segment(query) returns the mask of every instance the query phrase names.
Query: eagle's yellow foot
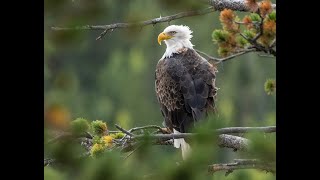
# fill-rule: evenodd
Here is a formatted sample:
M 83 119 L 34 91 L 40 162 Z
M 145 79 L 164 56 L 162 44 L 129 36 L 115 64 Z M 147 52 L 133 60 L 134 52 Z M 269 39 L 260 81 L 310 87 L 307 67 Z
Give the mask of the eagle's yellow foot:
M 161 130 L 161 133 L 166 134 L 171 134 L 173 132 L 168 128 L 161 128 L 160 132 Z

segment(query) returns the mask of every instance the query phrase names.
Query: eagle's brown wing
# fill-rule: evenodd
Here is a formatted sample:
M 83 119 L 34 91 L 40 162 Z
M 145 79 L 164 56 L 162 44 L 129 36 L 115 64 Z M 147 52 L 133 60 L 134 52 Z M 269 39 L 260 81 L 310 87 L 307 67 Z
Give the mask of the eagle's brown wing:
M 186 132 L 198 121 L 209 113 L 214 111 L 214 101 L 217 89 L 215 86 L 215 78 L 216 68 L 209 63 L 199 55 L 193 49 L 189 49 L 179 54 L 175 54 L 171 57 L 159 61 L 156 70 L 156 81 L 155 81 L 157 97 L 161 107 L 161 111 L 164 117 L 166 126 L 172 130 L 173 128 L 180 132 Z

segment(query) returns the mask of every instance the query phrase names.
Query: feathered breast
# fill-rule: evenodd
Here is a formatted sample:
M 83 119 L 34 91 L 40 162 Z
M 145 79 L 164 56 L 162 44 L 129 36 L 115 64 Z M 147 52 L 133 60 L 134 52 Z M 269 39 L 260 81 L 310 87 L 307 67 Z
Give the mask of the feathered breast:
M 155 83 L 156 93 L 166 125 L 170 128 L 174 128 L 181 132 L 187 131 L 191 125 L 198 121 L 209 112 L 214 112 L 214 102 L 217 89 L 215 86 L 215 73 L 217 72 L 216 68 L 209 63 L 192 49 L 186 49 L 178 54 L 173 54 L 173 56 L 169 58 L 165 58 L 159 61 L 156 68 L 156 72 Z

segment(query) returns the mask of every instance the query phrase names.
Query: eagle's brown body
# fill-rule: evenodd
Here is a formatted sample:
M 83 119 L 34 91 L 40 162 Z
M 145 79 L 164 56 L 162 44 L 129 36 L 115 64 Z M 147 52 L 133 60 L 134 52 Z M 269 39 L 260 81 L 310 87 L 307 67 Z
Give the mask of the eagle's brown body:
M 166 58 L 159 60 L 156 69 L 155 85 L 157 97 L 161 107 L 161 111 L 164 117 L 165 125 L 172 130 L 174 129 L 182 133 L 189 132 L 196 122 L 203 118 L 205 118 L 209 112 L 215 112 L 215 98 L 217 90 L 215 86 L 215 73 L 217 72 L 216 68 L 198 54 L 194 49 L 184 48 L 178 52 L 173 54 L 170 58 Z

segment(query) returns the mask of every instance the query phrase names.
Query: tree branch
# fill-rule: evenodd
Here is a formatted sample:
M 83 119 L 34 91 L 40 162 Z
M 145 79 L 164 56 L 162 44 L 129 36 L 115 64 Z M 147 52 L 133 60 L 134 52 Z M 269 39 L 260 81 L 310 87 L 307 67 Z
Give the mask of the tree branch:
M 115 127 L 124 133 L 132 137 L 135 135 L 130 132 L 126 130 L 119 126 L 120 125 L 115 124 Z
M 271 133 L 276 132 L 276 126 L 269 126 L 265 127 L 231 127 L 218 129 L 213 132 L 215 132 L 219 134 L 218 139 L 218 146 L 220 147 L 231 148 L 235 151 L 239 150 L 241 151 L 245 151 L 247 150 L 250 143 L 250 141 L 249 140 L 245 138 L 232 135 L 228 135 L 226 134 L 235 133 L 239 133 L 258 132 Z M 132 140 L 146 138 L 150 138 L 153 140 L 158 140 L 153 144 L 156 145 L 173 145 L 173 139 L 184 138 L 190 138 L 197 135 L 198 134 L 192 133 L 182 133 L 178 134 L 164 134 L 142 135 L 135 135 Z M 147 127 L 153 127 L 153 125 L 149 125 L 151 126 L 144 126 Z
M 274 174 L 276 173 L 275 164 L 271 163 L 266 163 L 258 161 L 260 160 L 250 159 L 236 159 L 235 158 L 234 163 L 218 164 L 209 165 L 208 170 L 208 172 L 212 174 L 218 171 L 227 171 L 225 175 L 227 176 L 235 170 L 244 169 L 258 169 L 263 170 L 267 172 L 270 172 Z
M 262 54 L 258 54 L 258 56 L 263 57 L 271 58 L 275 58 L 275 56 L 273 55 L 268 55 Z
M 146 125 L 148 126 L 136 127 L 131 129 L 127 132 L 132 132 L 145 129 L 148 129 L 152 128 L 157 129 L 161 131 L 162 131 L 162 128 L 160 126 L 154 125 Z
M 276 46 L 276 37 L 271 44 L 270 47 L 271 48 L 272 48 Z
M 251 43 L 254 45 L 256 45 L 258 39 L 263 35 L 263 30 L 264 32 L 263 27 L 264 18 L 259 12 L 260 19 L 261 19 L 258 25 L 259 25 L 259 31 L 257 35 L 253 38 Z
M 101 40 L 108 32 L 112 32 L 116 29 L 125 28 L 139 27 L 141 28 L 148 25 L 154 25 L 158 23 L 169 22 L 173 20 L 179 19 L 187 17 L 202 15 L 210 13 L 216 11 L 221 11 L 226 8 L 229 9 L 236 11 L 251 11 L 250 7 L 248 7 L 245 0 L 209 0 L 209 5 L 211 6 L 205 9 L 193 11 L 183 12 L 168 16 L 156 18 L 149 20 L 136 22 L 122 23 L 118 23 L 106 25 L 89 25 L 73 27 L 51 27 L 52 30 L 103 30 L 103 32 L 95 39 L 97 40 Z M 273 4 L 273 8 L 275 9 L 277 5 Z
M 195 136 L 199 134 L 193 133 L 167 134 L 153 134 L 149 135 L 137 134 L 132 134 L 131 132 L 141 129 L 147 129 L 151 128 L 162 129 L 160 126 L 154 125 L 150 125 L 139 127 L 133 128 L 128 131 L 117 125 L 114 126 L 122 132 L 123 132 L 127 135 L 120 139 L 115 139 L 115 146 L 121 148 L 120 152 L 125 152 L 134 151 L 142 145 L 138 141 L 144 138 L 149 138 L 154 141 L 151 143 L 154 145 L 173 145 L 173 140 L 181 138 L 189 138 Z M 258 132 L 271 133 L 276 132 L 276 126 L 267 126 L 265 127 L 232 127 L 224 128 L 213 130 L 212 135 L 217 138 L 217 145 L 220 147 L 231 148 L 235 151 L 239 150 L 242 151 L 246 151 L 251 141 L 245 138 L 227 134 L 232 133 L 237 133 Z M 81 157 L 87 157 L 92 146 L 92 135 L 88 134 L 83 134 L 83 138 L 77 137 L 81 142 L 81 145 L 85 146 L 87 153 Z M 215 171 L 224 170 L 232 170 L 232 168 L 236 169 L 240 169 L 251 168 L 251 166 L 245 165 L 247 166 L 232 165 L 231 167 L 227 166 L 222 166 L 212 165 L 211 170 Z M 53 159 L 44 159 L 44 167 L 56 161 Z M 61 138 L 60 134 L 56 136 L 59 138 L 53 138 L 55 142 Z M 134 152 L 130 152 L 125 158 L 125 159 L 129 157 Z M 75 137 L 67 133 L 69 137 Z M 52 140 L 48 142 L 53 143 Z M 162 131 L 159 133 L 163 133 Z M 217 133 L 219 134 L 217 137 Z
M 258 132 L 271 133 L 276 132 L 276 126 L 269 126 L 265 127 L 231 127 L 218 129 L 213 131 L 213 136 L 215 132 L 221 135 L 218 135 L 218 146 L 220 147 L 231 148 L 235 151 L 239 150 L 241 151 L 245 151 L 247 150 L 250 143 L 250 141 L 249 140 L 245 138 L 232 135 L 228 135 L 228 134 L 233 133 L 239 133 Z M 173 143 L 173 139 L 185 138 L 187 139 L 193 137 L 197 135 L 196 133 L 180 133 L 178 134 L 154 134 L 148 135 L 140 134 L 131 136 L 132 140 L 135 142 L 140 140 L 141 139 L 145 138 L 149 138 L 152 140 L 157 140 L 152 144 L 157 145 L 172 145 Z M 148 126 L 139 127 L 136 129 L 155 128 L 159 128 L 158 126 L 154 125 L 150 125 Z M 125 130 L 121 128 L 123 132 L 130 132 Z M 122 141 L 127 141 L 124 137 Z M 135 129 L 134 127 L 130 130 Z M 128 145 L 131 146 L 133 145 Z
M 221 134 L 238 133 L 256 132 L 258 132 L 271 133 L 276 132 L 276 126 L 267 126 L 265 127 L 230 127 L 218 129 L 216 131 Z
M 225 9 L 230 9 L 236 11 L 243 11 L 250 12 L 251 10 L 251 8 L 247 5 L 246 0 L 209 0 L 209 4 L 214 7 L 215 7 L 215 10 L 221 11 Z M 273 9 L 276 9 L 276 4 L 272 4 Z
M 257 42 L 257 41 L 263 34 L 264 29 L 263 28 L 264 17 L 259 14 L 261 20 L 260 21 L 258 25 L 259 25 L 259 31 L 256 36 L 252 39 L 245 36 L 244 34 L 240 33 L 241 36 L 245 39 L 251 44 L 252 44 L 256 51 L 262 51 L 262 52 L 271 54 L 276 57 L 276 50 L 273 49 L 274 46 L 275 48 L 276 39 L 273 40 L 272 44 L 268 47 L 266 47 Z
M 239 151 L 245 151 L 247 150 L 250 143 L 250 141 L 248 139 L 241 137 L 230 135 L 224 134 L 220 134 L 218 140 L 218 146 L 220 147 L 231 148 L 235 151 L 241 150 Z
M 149 20 L 137 22 L 127 23 L 118 23 L 106 25 L 89 25 L 76 27 L 72 28 L 56 27 L 52 27 L 52 30 L 104 30 L 97 38 L 97 40 L 99 40 L 109 31 L 113 31 L 114 29 L 121 28 L 126 28 L 139 27 L 141 28 L 148 25 L 154 25 L 158 23 L 169 22 L 173 20 L 174 20 L 186 17 L 201 15 L 207 14 L 215 11 L 213 6 L 205 9 L 194 11 L 183 12 L 168 16 L 156 18 Z
M 218 143 L 219 147 L 223 147 L 230 148 L 234 149 L 234 151 L 240 150 L 241 151 L 245 151 L 249 148 L 248 147 L 250 141 L 248 139 L 236 136 L 224 134 L 222 134 L 218 136 Z M 149 138 L 153 139 L 158 140 L 158 143 L 155 144 L 165 145 L 169 145 L 167 143 L 163 144 L 160 142 L 166 141 L 171 139 L 188 138 L 196 136 L 198 134 L 192 133 L 180 133 L 178 134 L 165 134 L 145 135 L 137 135 L 132 138 L 135 139 Z
M 256 51 L 257 50 L 253 48 L 251 49 L 245 49 L 237 53 L 231 55 L 224 58 L 219 58 L 213 57 L 199 50 L 195 50 L 199 53 L 207 57 L 208 59 L 208 61 L 214 61 L 214 64 L 219 64 L 219 63 L 227 61 L 236 57 L 247 53 Z
M 250 143 L 250 141 L 248 139 L 236 136 L 224 134 L 222 134 L 218 136 L 218 146 L 220 147 L 231 148 L 235 151 L 241 150 L 239 151 L 245 151 L 247 150 Z M 180 134 L 166 134 L 146 135 L 148 136 L 143 135 L 139 135 L 134 137 L 134 138 L 139 139 L 145 137 L 149 137 L 153 139 L 159 139 L 159 141 L 154 143 L 154 144 L 159 145 L 172 145 L 173 143 L 170 139 L 186 138 L 191 136 L 195 136 L 197 134 L 189 133 L 182 133 Z M 133 151 L 135 151 L 140 147 L 138 145 Z M 132 154 L 134 152 L 131 152 L 126 158 Z
M 271 133 L 276 132 L 276 126 L 267 126 L 265 127 L 231 127 L 218 129 L 213 131 L 213 136 L 215 132 L 221 135 L 218 136 L 218 146 L 222 147 L 231 148 L 235 150 L 246 151 L 250 142 L 248 139 L 236 136 L 230 135 L 226 135 L 228 134 L 237 133 L 258 132 Z M 156 134 L 146 135 L 140 134 L 136 135 L 131 132 L 141 129 L 146 129 L 150 128 L 163 129 L 159 126 L 155 125 L 151 125 L 133 128 L 128 131 L 124 129 L 118 125 L 115 125 L 117 129 L 131 137 L 123 137 L 119 142 L 123 145 L 128 143 L 128 140 L 134 140 L 132 141 L 138 140 L 142 138 L 150 138 L 153 140 L 158 140 L 153 144 L 160 145 L 172 145 L 172 139 L 189 138 L 197 135 L 198 134 L 192 133 L 168 134 Z M 91 143 L 85 142 L 82 140 L 82 144 L 87 148 L 93 144 Z M 58 138 L 54 138 L 53 137 L 54 141 L 51 140 L 47 143 L 52 143 L 62 138 L 59 135 Z M 88 136 L 84 139 L 88 140 L 93 138 Z M 68 137 L 72 137 L 72 135 L 68 133 Z

